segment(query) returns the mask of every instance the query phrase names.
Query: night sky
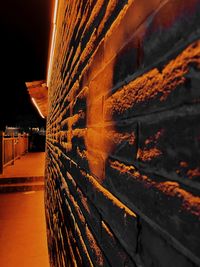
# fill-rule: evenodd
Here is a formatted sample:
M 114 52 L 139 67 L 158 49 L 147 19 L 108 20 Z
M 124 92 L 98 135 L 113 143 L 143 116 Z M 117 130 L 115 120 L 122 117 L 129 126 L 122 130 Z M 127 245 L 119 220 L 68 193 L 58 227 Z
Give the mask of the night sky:
M 0 15 L 1 36 L 0 41 L 1 87 L 0 104 L 0 127 L 3 128 L 7 125 L 12 126 L 26 124 L 32 124 L 43 123 L 35 108 L 32 104 L 24 82 L 46 79 L 46 75 L 51 24 L 52 8 L 53 0 L 10 0 L 1 2 Z

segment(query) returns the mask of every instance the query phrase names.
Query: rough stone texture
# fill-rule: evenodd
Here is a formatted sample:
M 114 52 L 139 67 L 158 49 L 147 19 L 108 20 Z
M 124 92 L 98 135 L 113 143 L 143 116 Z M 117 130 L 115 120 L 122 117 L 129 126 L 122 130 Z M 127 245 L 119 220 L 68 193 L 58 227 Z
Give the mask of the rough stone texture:
M 200 163 L 200 129 L 199 125 L 200 107 L 199 73 L 200 63 L 200 0 L 167 0 L 125 0 L 121 1 L 113 0 L 84 0 L 70 1 L 59 0 L 56 42 L 52 74 L 49 90 L 49 110 L 47 126 L 46 191 L 46 212 L 51 266 L 116 266 L 159 267 L 176 266 L 191 267 L 200 265 L 200 200 L 199 193 Z

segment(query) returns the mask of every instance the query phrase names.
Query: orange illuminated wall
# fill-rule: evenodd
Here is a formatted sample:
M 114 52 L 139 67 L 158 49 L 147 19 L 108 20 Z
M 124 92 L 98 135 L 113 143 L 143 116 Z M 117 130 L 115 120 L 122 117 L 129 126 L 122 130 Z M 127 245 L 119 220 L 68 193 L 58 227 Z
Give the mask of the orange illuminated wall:
M 46 191 L 46 212 L 51 266 L 108 266 L 167 267 L 171 266 L 192 267 L 200 265 L 199 249 L 200 245 L 200 198 L 199 194 L 200 162 L 200 81 L 199 77 L 200 59 L 200 1 L 170 0 L 134 0 L 100 0 L 96 1 L 90 0 L 60 0 L 57 12 L 55 46 L 52 61 L 51 78 L 49 84 L 49 110 L 47 124 Z

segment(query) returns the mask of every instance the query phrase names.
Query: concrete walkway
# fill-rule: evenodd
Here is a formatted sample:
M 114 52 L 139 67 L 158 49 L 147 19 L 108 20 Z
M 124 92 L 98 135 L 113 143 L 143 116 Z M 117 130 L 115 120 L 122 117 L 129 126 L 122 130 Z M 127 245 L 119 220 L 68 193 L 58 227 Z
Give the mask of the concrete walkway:
M 44 173 L 44 165 L 45 153 L 29 153 L 17 160 L 16 160 L 14 165 L 8 166 L 4 169 L 3 175 L 0 175 L 0 188 L 5 187 L 12 186 L 16 188 L 19 186 L 19 182 L 23 182 L 23 188 L 26 188 L 25 185 L 31 182 L 31 189 L 28 191 L 17 193 L 13 190 L 14 193 L 8 193 L 0 194 L 0 267 L 49 267 L 48 251 L 47 247 L 46 228 L 44 202 L 44 190 L 36 191 L 34 189 L 35 183 L 38 183 L 37 179 L 43 179 Z
M 36 192 L 15 193 L 9 194 L 0 194 L 0 267 L 49 267 L 48 256 L 46 233 L 46 229 L 44 209 L 44 191 L 38 191 Z
M 3 174 L 0 175 L 0 178 L 22 177 L 29 177 L 44 176 L 45 152 L 36 152 L 34 153 L 28 153 L 15 161 L 14 164 L 15 165 L 9 165 L 4 168 Z

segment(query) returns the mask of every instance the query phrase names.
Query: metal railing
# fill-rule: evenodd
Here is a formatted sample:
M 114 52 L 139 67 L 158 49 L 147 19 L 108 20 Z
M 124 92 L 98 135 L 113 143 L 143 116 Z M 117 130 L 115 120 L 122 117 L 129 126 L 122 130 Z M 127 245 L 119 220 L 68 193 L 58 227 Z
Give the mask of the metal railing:
M 28 134 L 22 134 L 24 135 L 18 134 L 18 136 L 7 136 L 2 132 L 0 132 L 0 173 L 3 173 L 3 168 L 10 164 L 14 164 L 14 161 L 19 158 L 23 155 L 28 152 Z

